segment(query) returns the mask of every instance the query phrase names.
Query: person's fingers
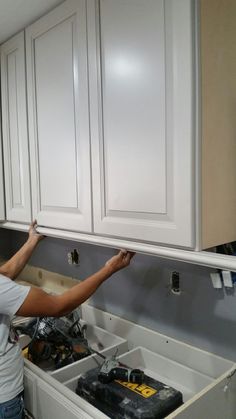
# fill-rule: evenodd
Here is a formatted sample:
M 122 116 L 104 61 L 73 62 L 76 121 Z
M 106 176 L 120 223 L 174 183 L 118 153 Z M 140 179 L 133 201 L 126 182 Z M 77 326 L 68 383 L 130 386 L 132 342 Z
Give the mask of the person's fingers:
M 135 252 L 127 251 L 126 250 L 126 254 L 124 256 L 124 260 L 126 264 L 127 265 L 128 265 L 135 254 Z
M 129 251 L 130 259 L 132 259 L 135 255 L 136 253 L 132 251 Z
M 31 229 L 35 228 L 36 224 L 37 226 L 37 221 L 34 219 L 30 224 L 30 228 L 33 228 Z
M 130 261 L 133 257 L 135 254 L 135 252 L 129 251 L 124 249 L 120 249 L 118 253 L 107 261 L 105 265 L 112 265 L 118 270 L 129 265 Z

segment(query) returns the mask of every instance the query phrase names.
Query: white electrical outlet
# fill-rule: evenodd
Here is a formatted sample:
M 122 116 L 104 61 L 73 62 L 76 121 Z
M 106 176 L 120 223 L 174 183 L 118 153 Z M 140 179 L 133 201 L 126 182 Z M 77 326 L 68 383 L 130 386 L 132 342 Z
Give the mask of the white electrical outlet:
M 72 256 L 71 252 L 68 252 L 67 255 L 68 264 L 71 265 L 73 264 L 72 260 Z
M 221 270 L 222 276 L 224 287 L 229 288 L 233 288 L 233 284 L 231 272 L 230 271 L 222 270 L 222 272 Z
M 221 278 L 220 273 L 216 272 L 212 273 L 210 275 L 212 282 L 212 284 L 215 289 L 221 289 L 222 287 L 222 282 Z

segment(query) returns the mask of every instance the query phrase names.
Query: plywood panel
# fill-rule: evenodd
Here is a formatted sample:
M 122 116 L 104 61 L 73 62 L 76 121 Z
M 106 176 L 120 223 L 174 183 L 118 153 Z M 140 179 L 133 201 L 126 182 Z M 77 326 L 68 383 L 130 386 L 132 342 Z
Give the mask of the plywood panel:
M 202 94 L 202 240 L 203 248 L 211 247 L 218 244 L 232 241 L 236 239 L 236 120 L 235 116 L 236 98 L 236 4 L 235 0 L 201 0 L 201 50 Z

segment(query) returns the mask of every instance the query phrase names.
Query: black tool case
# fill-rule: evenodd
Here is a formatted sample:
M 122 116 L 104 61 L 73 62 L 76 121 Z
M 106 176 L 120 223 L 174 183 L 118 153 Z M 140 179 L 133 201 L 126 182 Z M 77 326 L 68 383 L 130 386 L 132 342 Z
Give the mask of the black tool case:
M 95 368 L 82 375 L 78 380 L 76 393 L 85 399 L 108 416 L 113 419 L 160 419 L 165 417 L 183 404 L 182 393 L 146 375 L 143 384 L 137 384 L 125 382 L 117 380 L 111 382 L 107 384 L 103 384 L 98 381 L 98 376 L 99 368 Z

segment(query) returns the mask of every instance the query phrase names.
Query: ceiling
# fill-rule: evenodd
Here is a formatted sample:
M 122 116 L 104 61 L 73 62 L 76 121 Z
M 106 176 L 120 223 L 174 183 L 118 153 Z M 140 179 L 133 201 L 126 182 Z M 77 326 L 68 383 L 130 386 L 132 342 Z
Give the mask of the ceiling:
M 63 2 L 63 0 L 0 0 L 0 44 L 24 28 L 55 7 L 59 4 Z

